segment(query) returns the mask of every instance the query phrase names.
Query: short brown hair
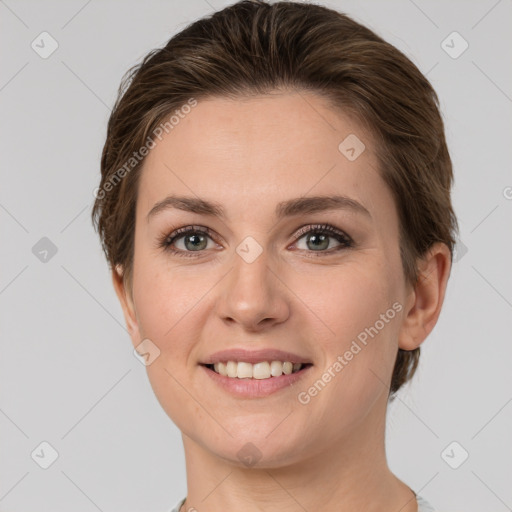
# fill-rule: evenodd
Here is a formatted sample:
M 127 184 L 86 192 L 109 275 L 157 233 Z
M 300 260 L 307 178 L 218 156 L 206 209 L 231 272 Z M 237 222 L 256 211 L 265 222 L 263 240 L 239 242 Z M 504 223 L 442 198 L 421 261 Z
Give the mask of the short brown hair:
M 400 253 L 406 281 L 414 286 L 419 276 L 417 262 L 436 241 L 445 243 L 453 254 L 458 223 L 451 204 L 452 168 L 436 93 L 427 79 L 403 53 L 370 30 L 340 12 L 322 6 L 295 2 L 279 2 L 272 4 L 259 0 L 244 0 L 193 23 L 169 40 L 165 47 L 153 50 L 124 75 L 108 125 L 101 161 L 101 183 L 92 212 L 93 223 L 100 235 L 104 252 L 112 268 L 120 266 L 130 292 L 133 262 L 137 183 L 144 160 L 132 162 L 133 169 L 126 168 L 126 163 L 141 146 L 154 139 L 154 131 L 164 118 L 194 98 L 219 97 L 239 97 L 252 94 L 265 94 L 281 88 L 315 92 L 356 117 L 374 135 L 381 174 L 392 193 L 397 207 L 400 225 Z M 391 397 L 414 373 L 418 365 L 420 347 L 412 351 L 398 350 L 389 393 Z

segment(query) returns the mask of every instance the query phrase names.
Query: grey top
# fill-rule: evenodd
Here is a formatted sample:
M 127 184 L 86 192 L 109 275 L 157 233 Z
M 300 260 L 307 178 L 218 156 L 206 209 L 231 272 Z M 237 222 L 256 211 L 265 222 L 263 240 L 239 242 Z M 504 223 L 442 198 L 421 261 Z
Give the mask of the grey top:
M 436 512 L 436 511 L 425 499 L 418 495 L 415 497 L 417 498 L 418 506 L 418 512 Z M 180 507 L 182 506 L 185 501 L 185 497 L 178 502 L 174 508 L 169 511 L 170 512 L 179 512 Z M 194 512 L 194 509 L 192 509 L 191 512 Z M 187 512 L 189 511 L 184 511 Z

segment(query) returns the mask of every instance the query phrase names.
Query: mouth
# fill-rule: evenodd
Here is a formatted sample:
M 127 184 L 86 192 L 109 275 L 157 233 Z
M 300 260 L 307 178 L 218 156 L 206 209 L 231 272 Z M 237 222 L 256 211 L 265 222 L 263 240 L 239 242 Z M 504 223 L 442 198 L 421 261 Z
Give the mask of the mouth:
M 274 394 L 278 395 L 295 390 L 300 381 L 308 376 L 312 363 L 293 363 L 289 361 L 261 361 L 254 364 L 242 361 L 221 361 L 213 363 L 200 363 L 199 367 L 203 369 L 204 375 L 219 389 L 238 399 L 262 399 Z
M 306 355 L 302 355 L 271 347 L 249 350 L 244 347 L 234 347 L 210 354 L 198 362 L 202 374 L 219 389 L 236 398 L 242 399 L 251 398 L 263 398 L 275 393 L 279 394 L 289 392 L 308 376 L 313 366 L 313 361 Z
M 262 361 L 255 364 L 241 361 L 228 361 L 211 364 L 200 364 L 209 370 L 219 375 L 232 379 L 259 380 L 275 379 L 285 375 L 289 375 L 302 372 L 313 365 L 310 363 L 293 363 L 289 361 L 277 361 Z

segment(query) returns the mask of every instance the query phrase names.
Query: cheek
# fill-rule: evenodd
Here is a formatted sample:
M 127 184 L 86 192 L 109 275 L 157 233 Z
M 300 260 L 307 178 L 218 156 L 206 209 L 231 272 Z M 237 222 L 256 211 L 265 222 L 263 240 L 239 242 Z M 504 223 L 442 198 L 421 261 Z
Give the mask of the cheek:
M 336 346 L 356 336 L 365 329 L 375 324 L 386 311 L 390 309 L 398 297 L 392 281 L 387 276 L 390 272 L 382 271 L 379 265 L 373 264 L 367 259 L 365 264 L 356 264 L 335 270 L 331 269 L 324 279 L 318 278 L 314 287 L 310 279 L 306 282 L 296 283 L 295 288 L 305 304 L 313 311 L 321 322 L 327 327 L 326 331 L 330 336 L 325 337 L 331 345 Z M 392 322 L 388 322 L 385 330 L 389 331 L 388 327 Z
M 138 315 L 139 325 L 148 338 L 158 340 L 166 345 L 170 343 L 176 331 L 180 330 L 180 325 L 187 315 L 194 315 L 194 309 L 208 288 L 208 284 L 204 278 L 199 279 L 197 274 L 194 279 L 194 272 L 192 267 L 187 269 L 181 268 L 170 269 L 164 264 L 159 263 L 154 257 L 150 264 L 145 264 L 141 257 L 140 265 L 134 264 L 134 298 Z
M 314 293 L 306 286 L 298 293 L 320 320 L 319 325 L 325 325 L 318 343 L 322 345 L 324 354 L 323 369 L 335 375 L 331 380 L 335 382 L 332 396 L 364 402 L 363 397 L 371 401 L 373 395 L 378 394 L 385 388 L 391 375 L 398 345 L 398 335 L 401 318 L 400 305 L 393 280 L 387 277 L 390 273 L 382 272 L 379 265 L 367 264 L 363 266 L 353 265 L 348 273 L 342 269 L 337 273 L 332 271 L 322 286 L 316 288 Z
M 146 368 L 149 381 L 155 395 L 163 409 L 183 432 L 188 433 L 189 426 L 189 418 L 195 418 L 199 421 L 208 422 L 208 418 L 203 416 L 205 412 L 186 390 L 189 384 L 191 355 L 196 341 L 199 337 L 201 322 L 198 318 L 198 304 L 207 289 L 204 280 L 190 278 L 190 272 L 181 272 L 177 270 L 160 269 L 155 264 L 134 266 L 134 297 L 141 334 L 152 341 L 160 351 L 159 356 Z
M 393 306 L 395 299 L 392 281 L 387 279 L 376 264 L 374 268 L 368 261 L 364 266 L 352 265 L 349 272 L 340 268 L 338 272 L 331 271 L 323 286 L 316 287 L 314 291 L 303 283 L 298 294 L 316 315 L 308 315 L 321 329 L 315 339 L 322 357 L 322 363 L 314 377 L 298 390 L 304 409 L 299 409 L 304 415 L 313 417 L 316 425 L 322 425 L 320 443 L 325 439 L 333 440 L 355 429 L 374 409 L 375 403 L 385 404 L 397 346 L 396 334 L 399 323 L 399 316 Z M 321 322 L 316 319 L 317 314 Z

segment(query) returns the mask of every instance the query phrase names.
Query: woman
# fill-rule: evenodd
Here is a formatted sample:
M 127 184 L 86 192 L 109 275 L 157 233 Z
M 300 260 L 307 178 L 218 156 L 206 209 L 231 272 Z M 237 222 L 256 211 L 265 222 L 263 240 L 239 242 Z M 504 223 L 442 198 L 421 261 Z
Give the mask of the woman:
M 101 163 L 102 177 L 93 212 L 133 345 L 144 358 L 152 388 L 164 410 L 182 432 L 186 462 L 188 492 L 173 511 L 291 510 L 422 512 L 434 509 L 388 469 L 384 440 L 387 403 L 416 370 L 421 345 L 436 324 L 444 300 L 458 225 L 451 203 L 452 168 L 435 91 L 414 64 L 397 49 L 345 15 L 318 5 L 282 2 L 243 1 L 196 22 L 172 38 L 163 49 L 153 51 L 125 77 L 109 122 Z

